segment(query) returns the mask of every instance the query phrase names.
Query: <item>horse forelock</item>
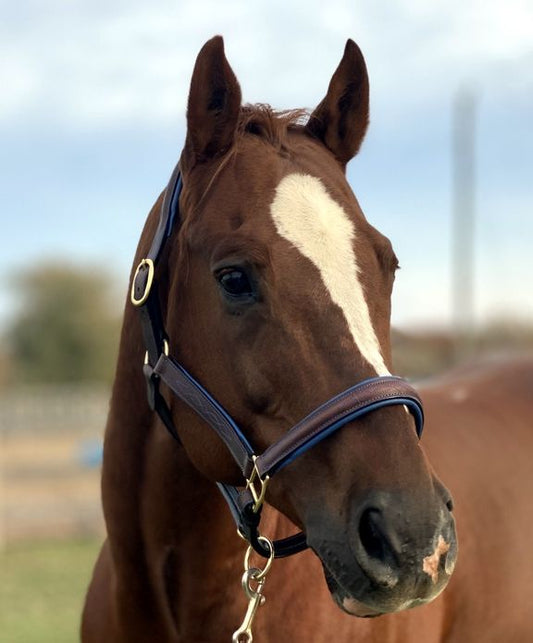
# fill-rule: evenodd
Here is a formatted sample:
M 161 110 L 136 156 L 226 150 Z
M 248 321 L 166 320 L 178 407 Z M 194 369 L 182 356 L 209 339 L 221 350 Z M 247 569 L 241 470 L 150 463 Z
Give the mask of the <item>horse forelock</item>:
M 308 120 L 309 114 L 306 109 L 276 110 L 267 104 L 248 104 L 241 107 L 236 140 L 237 146 L 240 139 L 249 135 L 253 135 L 280 151 L 288 146 L 288 132 L 301 128 Z
M 203 188 L 204 193 L 208 192 L 211 186 L 224 169 L 241 149 L 243 141 L 247 140 L 251 137 L 266 144 L 278 152 L 282 152 L 288 149 L 290 145 L 288 133 L 303 129 L 309 117 L 309 113 L 306 109 L 277 110 L 266 104 L 258 104 L 246 104 L 241 106 L 236 128 L 231 146 L 223 150 L 212 159 L 214 163 L 208 172 L 209 178 L 208 183 Z M 203 168 L 210 167 L 210 164 L 199 163 Z

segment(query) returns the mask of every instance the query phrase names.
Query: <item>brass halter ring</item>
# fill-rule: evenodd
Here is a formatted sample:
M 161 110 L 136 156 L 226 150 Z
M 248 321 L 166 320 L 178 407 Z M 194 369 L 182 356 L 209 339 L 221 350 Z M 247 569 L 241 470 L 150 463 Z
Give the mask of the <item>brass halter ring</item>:
M 258 538 L 259 542 L 267 547 L 269 551 L 269 556 L 263 569 L 261 569 L 255 566 L 251 566 L 250 561 L 250 556 L 254 550 L 251 545 L 248 547 L 244 559 L 244 566 L 245 574 L 243 577 L 243 581 L 245 576 L 259 582 L 265 578 L 269 571 L 274 560 L 274 555 L 275 553 L 273 543 L 269 538 L 260 535 Z
M 132 282 L 130 298 L 132 304 L 137 307 L 144 305 L 147 300 L 150 293 L 154 278 L 155 268 L 153 260 L 148 258 L 146 258 L 141 260 L 137 268 L 134 276 Z M 147 269 L 148 273 L 144 290 L 141 296 L 137 298 L 135 290 L 136 281 L 139 274 L 142 269 Z

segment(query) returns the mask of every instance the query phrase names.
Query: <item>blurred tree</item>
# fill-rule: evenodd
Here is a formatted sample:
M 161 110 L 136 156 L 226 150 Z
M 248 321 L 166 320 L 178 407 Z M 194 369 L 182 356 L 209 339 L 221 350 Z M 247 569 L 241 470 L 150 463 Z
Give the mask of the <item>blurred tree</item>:
M 21 306 L 7 333 L 7 340 L 16 382 L 54 382 L 109 381 L 113 374 L 117 350 L 120 320 L 116 304 L 112 299 L 113 284 L 101 270 L 57 263 L 45 263 L 30 268 L 15 276 L 13 283 L 21 300 Z

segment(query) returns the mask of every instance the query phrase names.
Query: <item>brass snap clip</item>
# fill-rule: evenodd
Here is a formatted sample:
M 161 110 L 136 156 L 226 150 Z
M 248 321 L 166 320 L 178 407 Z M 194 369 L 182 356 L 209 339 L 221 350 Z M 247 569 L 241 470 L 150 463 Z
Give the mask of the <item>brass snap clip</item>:
M 234 633 L 232 639 L 232 643 L 252 643 L 253 640 L 252 627 L 258 608 L 263 605 L 266 599 L 263 595 L 263 589 L 266 577 L 274 559 L 274 550 L 273 543 L 267 538 L 263 536 L 258 536 L 259 541 L 267 547 L 269 551 L 269 557 L 263 569 L 250 565 L 250 559 L 253 549 L 250 545 L 246 552 L 244 562 L 244 573 L 241 581 L 243 589 L 248 599 L 248 607 L 243 621 L 241 625 Z

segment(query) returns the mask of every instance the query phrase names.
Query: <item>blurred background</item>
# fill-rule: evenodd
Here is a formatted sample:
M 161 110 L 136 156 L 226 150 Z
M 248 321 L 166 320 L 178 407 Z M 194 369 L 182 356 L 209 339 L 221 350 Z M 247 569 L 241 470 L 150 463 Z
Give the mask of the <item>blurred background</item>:
M 417 379 L 489 353 L 533 348 L 532 238 L 533 126 L 533 5 L 531 0 L 454 0 L 375 2 L 371 0 L 237 0 L 127 1 L 0 0 L 0 186 L 3 240 L 0 267 L 0 636 L 7 643 L 75 642 L 82 599 L 103 531 L 99 495 L 101 446 L 129 268 L 145 216 L 167 180 L 183 146 L 188 86 L 197 51 L 212 34 L 224 34 L 228 58 L 240 80 L 245 102 L 267 102 L 278 108 L 313 107 L 321 100 L 349 36 L 357 41 L 366 57 L 371 83 L 371 126 L 361 152 L 348 168 L 348 178 L 368 219 L 391 239 L 401 263 L 393 299 L 394 351 L 397 372 Z

